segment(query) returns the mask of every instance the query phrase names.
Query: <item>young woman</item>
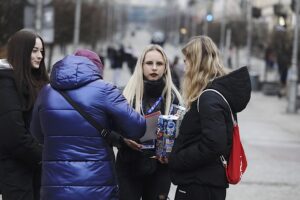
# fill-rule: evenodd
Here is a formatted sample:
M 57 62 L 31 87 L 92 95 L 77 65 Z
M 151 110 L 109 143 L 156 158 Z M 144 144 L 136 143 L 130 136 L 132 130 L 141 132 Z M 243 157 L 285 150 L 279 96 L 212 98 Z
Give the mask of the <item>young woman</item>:
M 29 133 L 29 124 L 31 117 L 31 111 L 36 98 L 39 91 L 48 81 L 44 60 L 45 53 L 44 50 L 44 44 L 42 38 L 33 32 L 26 30 L 20 30 L 10 37 L 7 46 L 7 60 L 1 60 L 0 65 L 0 137 L 0 181 L 3 199 L 16 200 L 14 199 L 39 200 L 40 176 L 40 168 L 39 164 L 42 156 L 42 148 Z
M 178 91 L 172 82 L 171 73 L 167 57 L 163 49 L 157 45 L 149 45 L 138 59 L 133 75 L 126 86 L 123 93 L 129 104 L 133 106 L 136 111 L 144 115 L 159 111 L 163 114 L 168 114 L 172 104 L 177 104 L 181 103 L 181 97 Z M 118 152 L 116 166 L 119 179 L 120 189 L 120 200 L 139 200 L 142 198 L 143 200 L 166 199 L 169 191 L 171 182 L 170 181 L 168 166 L 163 161 L 152 158 L 155 154 L 155 149 L 141 149 L 143 145 L 136 141 L 124 139 L 127 145 L 123 145 Z
M 184 116 L 180 128 L 178 137 L 177 137 L 169 159 L 169 164 L 172 182 L 178 186 L 176 193 L 175 200 L 188 200 L 192 199 L 205 200 L 224 200 L 226 196 L 226 189 L 228 185 L 225 174 L 225 170 L 220 160 L 220 156 L 223 155 L 228 159 L 228 154 L 231 147 L 232 134 L 233 124 L 229 107 L 222 97 L 218 94 L 212 91 L 208 91 L 199 96 L 205 89 L 213 89 L 218 91 L 226 98 L 229 103 L 233 113 L 241 112 L 250 100 L 251 88 L 249 73 L 246 66 L 228 74 L 227 75 L 221 61 L 218 49 L 214 43 L 209 37 L 203 36 L 199 36 L 191 39 L 182 50 L 186 63 L 185 74 L 183 84 L 183 97 L 188 110 Z

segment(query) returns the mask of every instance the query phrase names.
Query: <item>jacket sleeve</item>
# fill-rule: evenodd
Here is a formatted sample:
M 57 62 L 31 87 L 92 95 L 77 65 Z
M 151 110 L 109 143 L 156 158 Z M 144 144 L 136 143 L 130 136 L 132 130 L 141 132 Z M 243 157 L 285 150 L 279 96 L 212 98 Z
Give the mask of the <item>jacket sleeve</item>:
M 222 104 L 218 96 L 214 96 L 213 98 L 207 98 L 206 99 L 207 95 L 203 95 L 200 100 L 199 105 L 199 114 L 201 122 L 200 130 L 198 132 L 194 142 L 193 142 L 188 145 L 184 145 L 174 150 L 171 155 L 169 161 L 170 167 L 176 170 L 192 170 L 205 165 L 209 165 L 211 163 L 216 161 L 222 153 L 226 150 L 227 144 L 227 128 L 224 111 L 226 105 Z M 193 109 L 197 109 L 196 105 L 191 108 Z M 178 140 L 180 146 L 180 134 Z
M 44 136 L 42 132 L 40 121 L 39 115 L 39 111 L 41 96 L 42 91 L 41 91 L 34 105 L 30 127 L 30 131 L 31 133 L 37 140 L 40 144 L 44 144 Z
M 125 137 L 131 139 L 137 139 L 141 138 L 144 134 L 146 129 L 146 123 L 144 117 L 138 113 L 130 106 L 125 98 L 116 87 L 110 87 L 106 92 L 106 99 L 108 103 L 107 104 L 106 111 L 109 113 L 113 120 L 112 120 L 115 127 L 115 129 L 114 130 L 120 133 Z
M 32 136 L 29 132 L 25 125 L 21 108 L 19 97 L 13 85 L 9 85 L 1 84 L 0 89 L 0 135 L 1 139 L 0 142 L 1 154 L 7 155 L 26 163 L 31 166 L 38 164 L 41 160 L 42 152 L 42 147 Z

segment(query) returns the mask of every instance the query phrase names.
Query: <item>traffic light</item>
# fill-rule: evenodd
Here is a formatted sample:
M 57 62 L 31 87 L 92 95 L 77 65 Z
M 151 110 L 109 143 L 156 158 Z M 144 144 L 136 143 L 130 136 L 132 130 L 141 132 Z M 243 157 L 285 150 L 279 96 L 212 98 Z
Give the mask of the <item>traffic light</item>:
M 261 9 L 256 7 L 252 7 L 252 17 L 255 18 L 259 18 L 261 15 Z
M 213 15 L 210 13 L 209 12 L 206 16 L 206 21 L 209 22 L 213 21 Z

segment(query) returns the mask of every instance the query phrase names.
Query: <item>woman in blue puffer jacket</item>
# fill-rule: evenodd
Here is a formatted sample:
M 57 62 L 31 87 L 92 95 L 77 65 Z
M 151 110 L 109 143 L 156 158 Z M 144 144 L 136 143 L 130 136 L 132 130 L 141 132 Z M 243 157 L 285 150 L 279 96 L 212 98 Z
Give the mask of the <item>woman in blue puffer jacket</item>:
M 34 107 L 31 125 L 31 130 L 33 134 L 44 146 L 42 168 L 42 181 L 41 200 L 113 200 L 118 199 L 118 188 L 115 175 L 114 160 L 114 155 L 111 147 L 93 126 L 82 117 L 56 90 L 63 90 L 81 107 L 100 124 L 107 129 L 118 131 L 126 138 L 137 139 L 143 136 L 145 129 L 145 122 L 144 118 L 130 107 L 126 100 L 116 87 L 102 80 L 102 76 L 103 66 L 97 54 L 87 50 L 82 50 L 73 55 L 67 56 L 63 59 L 55 64 L 52 71 L 50 85 L 45 86 L 40 93 Z

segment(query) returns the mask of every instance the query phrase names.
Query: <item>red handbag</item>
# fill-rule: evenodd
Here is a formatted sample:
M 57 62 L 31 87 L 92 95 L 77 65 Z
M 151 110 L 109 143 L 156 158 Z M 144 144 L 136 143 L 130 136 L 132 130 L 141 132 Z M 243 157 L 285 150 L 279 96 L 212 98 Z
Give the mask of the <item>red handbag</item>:
M 237 123 L 234 123 L 233 131 L 232 146 L 232 150 L 231 148 L 229 159 L 227 164 L 227 162 L 224 157 L 225 156 L 221 156 L 221 160 L 225 169 L 226 174 L 228 182 L 228 183 L 232 184 L 236 184 L 241 180 L 242 176 L 246 170 L 247 166 L 247 161 L 246 157 L 240 138 L 239 132 L 239 128 Z
M 212 89 L 206 89 L 201 93 L 205 92 L 210 91 L 214 92 L 218 94 L 222 97 L 229 107 L 231 114 L 233 125 L 233 126 L 232 147 L 230 153 L 228 163 L 222 154 L 220 158 L 222 162 L 225 169 L 226 174 L 228 183 L 232 184 L 236 184 L 241 181 L 242 176 L 246 170 L 247 166 L 247 159 L 240 139 L 239 128 L 237 121 L 235 120 L 230 106 L 226 99 L 221 93 L 216 90 Z M 198 111 L 199 113 L 199 109 L 198 107 Z M 198 100 L 199 102 L 199 97 Z

